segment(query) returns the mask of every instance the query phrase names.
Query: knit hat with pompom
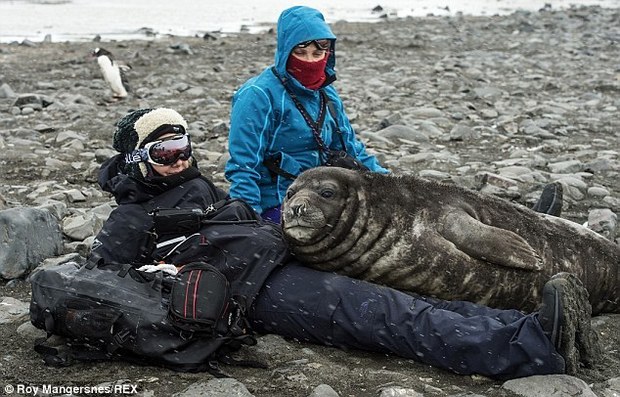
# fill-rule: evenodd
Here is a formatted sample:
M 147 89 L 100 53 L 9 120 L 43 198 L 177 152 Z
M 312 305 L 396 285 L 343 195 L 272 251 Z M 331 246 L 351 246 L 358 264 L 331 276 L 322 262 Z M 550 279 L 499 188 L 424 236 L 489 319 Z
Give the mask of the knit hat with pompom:
M 169 131 L 172 126 L 180 127 L 184 133 L 188 127 L 186 120 L 177 112 L 171 109 L 163 108 L 139 109 L 128 114 L 117 122 L 116 129 L 113 140 L 113 145 L 114 149 L 123 154 L 131 153 L 135 150 L 156 139 L 165 132 Z M 148 173 L 147 163 L 125 163 L 123 172 L 134 177 L 145 177 Z

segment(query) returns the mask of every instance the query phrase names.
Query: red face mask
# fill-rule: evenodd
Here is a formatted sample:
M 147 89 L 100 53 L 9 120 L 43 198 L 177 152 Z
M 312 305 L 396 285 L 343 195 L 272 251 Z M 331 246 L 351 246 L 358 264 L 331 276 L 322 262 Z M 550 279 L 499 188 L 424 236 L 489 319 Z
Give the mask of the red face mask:
M 312 90 L 320 88 L 326 79 L 325 69 L 329 55 L 328 51 L 322 60 L 314 62 L 309 62 L 299 59 L 290 54 L 287 64 L 287 71 L 305 87 Z

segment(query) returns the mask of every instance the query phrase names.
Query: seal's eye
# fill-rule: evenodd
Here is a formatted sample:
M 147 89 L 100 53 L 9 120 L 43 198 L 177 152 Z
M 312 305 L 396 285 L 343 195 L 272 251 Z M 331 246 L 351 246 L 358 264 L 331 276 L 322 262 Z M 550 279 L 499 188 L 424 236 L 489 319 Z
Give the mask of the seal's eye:
M 287 199 L 291 199 L 295 193 L 292 189 L 289 188 L 286 193 L 286 197 Z
M 330 198 L 334 196 L 334 191 L 330 189 L 323 189 L 320 193 L 320 195 L 324 198 Z

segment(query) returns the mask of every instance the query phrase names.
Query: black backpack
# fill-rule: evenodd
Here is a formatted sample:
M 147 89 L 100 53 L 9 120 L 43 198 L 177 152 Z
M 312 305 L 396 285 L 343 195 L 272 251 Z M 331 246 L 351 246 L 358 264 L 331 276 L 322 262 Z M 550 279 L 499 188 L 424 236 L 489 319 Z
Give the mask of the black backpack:
M 158 364 L 174 370 L 191 372 L 208 371 L 217 376 L 225 376 L 219 369 L 218 362 L 262 366 L 255 362 L 236 362 L 227 355 L 245 345 L 254 345 L 256 341 L 246 322 L 244 309 L 231 295 L 230 285 L 221 272 L 206 263 L 198 262 L 185 265 L 175 277 L 163 272 L 151 273 L 138 272 L 132 265 L 107 265 L 90 262 L 84 265 L 70 262 L 37 271 L 31 276 L 32 296 L 30 307 L 31 323 L 51 335 L 60 335 L 68 338 L 69 344 L 60 348 L 48 346 L 44 337 L 35 343 L 35 350 L 43 355 L 46 364 L 54 366 L 70 366 L 75 360 L 84 361 L 111 359 L 121 359 L 153 365 Z
M 180 228 L 185 238 L 172 248 L 157 249 L 150 254 L 156 259 L 175 259 L 168 263 L 185 264 L 175 277 L 164 272 L 147 273 L 139 271 L 131 264 L 107 264 L 93 254 L 84 265 L 71 262 L 37 271 L 30 276 L 32 291 L 30 310 L 31 323 L 51 335 L 60 335 L 69 339 L 70 348 L 59 349 L 49 346 L 45 337 L 35 343 L 35 350 L 43 355 L 47 365 L 68 366 L 75 360 L 85 361 L 118 358 L 150 364 L 157 364 L 179 371 L 208 371 L 217 376 L 225 376 L 219 369 L 218 363 L 263 366 L 255 361 L 235 361 L 228 355 L 244 345 L 252 345 L 257 342 L 247 323 L 246 313 L 271 271 L 286 260 L 288 251 L 277 226 L 263 221 L 252 213 L 246 214 L 246 203 L 229 200 L 205 216 L 196 217 L 199 225 L 196 233 L 196 222 L 170 222 L 188 214 L 159 210 L 154 213 L 155 218 L 167 225 L 186 224 Z M 177 234 L 167 226 L 165 233 Z

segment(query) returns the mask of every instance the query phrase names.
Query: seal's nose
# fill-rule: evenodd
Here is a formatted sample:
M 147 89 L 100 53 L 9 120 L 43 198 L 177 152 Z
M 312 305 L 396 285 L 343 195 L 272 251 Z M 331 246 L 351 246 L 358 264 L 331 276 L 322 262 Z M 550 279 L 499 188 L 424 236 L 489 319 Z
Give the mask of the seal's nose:
M 291 212 L 293 217 L 300 217 L 304 215 L 306 211 L 306 204 L 303 202 L 299 203 L 296 203 L 291 206 Z
M 284 206 L 286 210 L 285 211 L 285 215 L 292 219 L 301 217 L 305 215 L 308 207 L 308 204 L 306 200 L 299 197 L 294 197 L 291 199 L 287 200 Z

